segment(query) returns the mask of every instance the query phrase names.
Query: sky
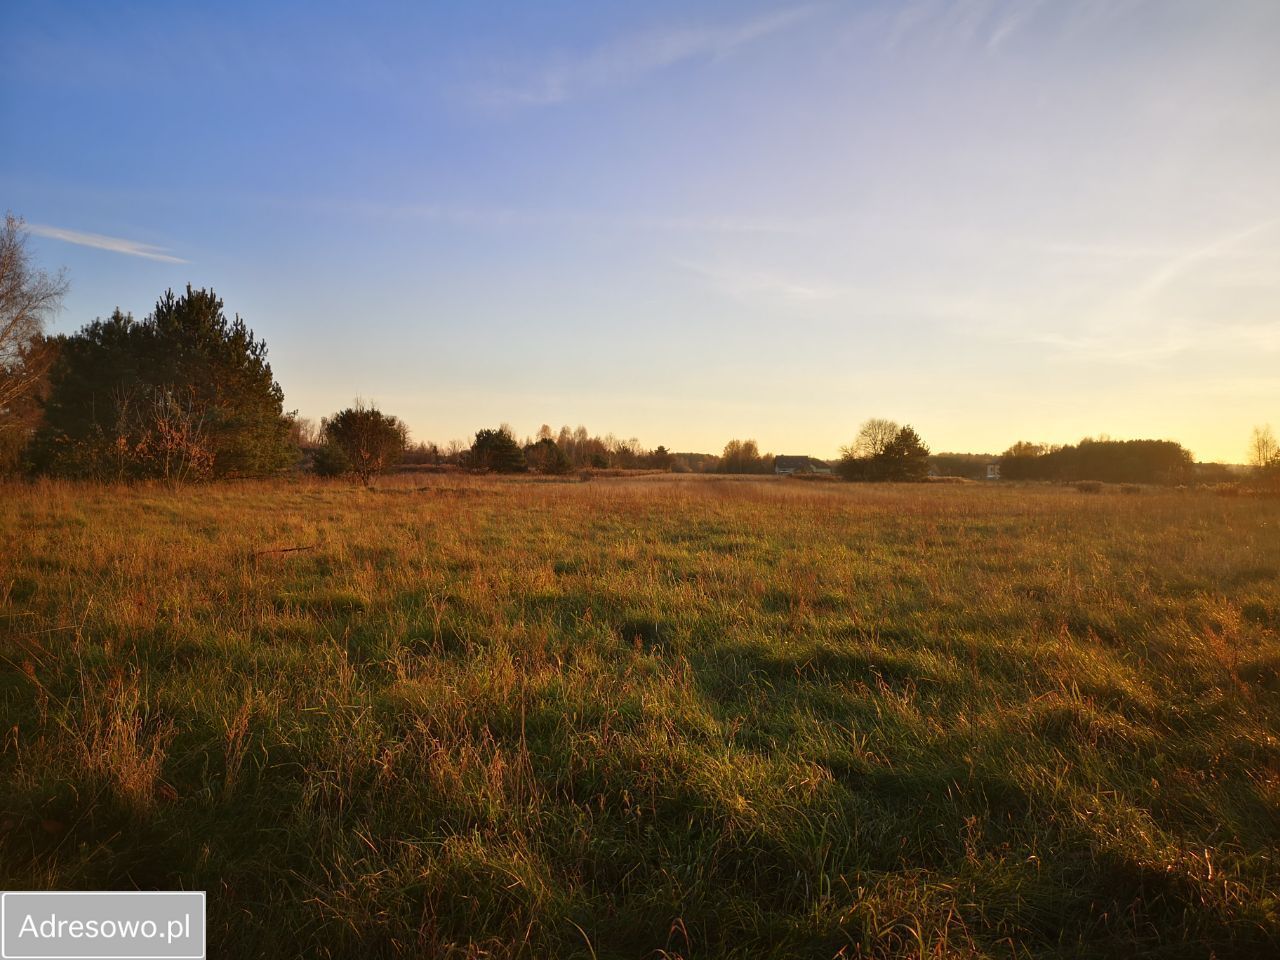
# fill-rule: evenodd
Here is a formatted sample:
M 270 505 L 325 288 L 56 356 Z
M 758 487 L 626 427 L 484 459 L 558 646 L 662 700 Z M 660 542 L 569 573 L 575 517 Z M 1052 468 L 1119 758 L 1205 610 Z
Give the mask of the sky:
M 212 287 L 265 341 L 288 408 L 317 419 L 364 397 L 407 422 L 415 439 L 443 443 L 507 421 L 522 435 L 564 423 L 672 449 L 718 452 L 730 438 L 755 438 L 765 451 L 833 457 L 869 416 L 911 423 L 935 451 L 1000 452 L 1017 440 L 1069 443 L 1086 436 L 1177 439 L 1202 460 L 1242 461 L 1253 424 L 1280 423 L 1280 4 L 1272 0 L 920 0 L 916 2 L 334 3 L 7 2 L 0 6 L 1 206 L 26 219 L 38 263 L 66 270 L 71 289 L 52 329 L 68 333 L 117 307 L 144 317 L 165 288 Z

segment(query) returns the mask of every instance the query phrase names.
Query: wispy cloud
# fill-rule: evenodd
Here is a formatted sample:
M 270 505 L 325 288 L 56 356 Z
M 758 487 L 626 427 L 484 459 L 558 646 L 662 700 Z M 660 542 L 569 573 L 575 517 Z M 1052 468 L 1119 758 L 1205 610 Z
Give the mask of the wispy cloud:
M 690 215 L 686 216 L 655 216 L 624 218 L 617 221 L 621 225 L 661 231 L 700 233 L 799 235 L 815 232 L 817 225 L 813 220 L 778 218 L 760 218 L 733 216 Z
M 789 28 L 814 15 L 822 6 L 816 4 L 789 8 L 735 23 L 712 25 L 669 27 L 600 46 L 578 58 L 566 59 L 543 68 L 517 82 L 492 86 L 481 93 L 481 100 L 499 106 L 550 105 L 578 98 L 600 90 L 633 83 L 657 71 L 689 61 L 714 61 L 730 55 L 742 47 Z
M 986 49 L 990 52 L 995 52 L 1035 16 L 1038 10 L 1043 4 L 1043 0 L 1025 0 L 1010 11 L 1006 11 L 994 21 L 986 40 Z
M 1133 328 L 1104 333 L 1073 335 L 1050 332 L 1015 339 L 1019 342 L 1040 345 L 1058 350 L 1063 358 L 1093 365 L 1108 364 L 1159 369 L 1180 356 L 1204 357 L 1212 352 L 1235 354 L 1244 349 L 1256 354 L 1270 354 L 1280 350 L 1280 331 L 1271 323 L 1232 322 L 1216 324 L 1184 319 L 1175 325 L 1154 325 L 1145 323 Z
M 163 248 L 153 245 L 127 239 L 40 224 L 26 224 L 25 229 L 32 234 L 74 244 L 167 263 L 187 263 L 188 261 L 170 254 Z
M 1243 397 L 1270 400 L 1280 394 L 1280 377 L 1263 377 L 1237 377 L 1208 379 L 1198 382 L 1191 382 L 1180 385 L 1180 390 L 1196 396 L 1220 398 L 1239 398 Z
M 902 7 L 892 21 L 887 35 L 886 46 L 894 51 L 910 41 L 922 39 L 931 44 L 952 45 L 964 48 L 981 46 L 988 54 L 997 54 L 1016 36 L 1030 29 L 1046 29 L 1055 34 L 1073 36 L 1086 32 L 1104 30 L 1144 5 L 1149 0 L 1080 0 L 1073 4 L 1049 5 L 1043 0 L 918 0 Z
M 1229 254 L 1240 244 L 1254 237 L 1267 232 L 1280 223 L 1278 219 L 1268 219 L 1242 230 L 1218 237 L 1209 243 L 1171 258 L 1141 282 L 1130 295 L 1134 302 L 1146 303 L 1185 274 L 1189 273 L 1201 264 L 1212 261 Z
M 1276 254 L 1248 243 L 1271 232 L 1280 222 L 1272 218 L 1222 235 L 1178 252 L 1145 247 L 1057 245 L 1057 252 L 1120 261 L 1123 266 L 1152 261 L 1137 277 L 1090 308 L 1059 319 L 1063 328 L 1014 339 L 1053 348 L 1066 358 L 1094 364 L 1109 363 L 1158 368 L 1181 356 L 1204 356 L 1225 351 L 1268 355 L 1280 349 L 1280 330 L 1257 295 L 1243 299 L 1232 295 L 1231 273 L 1223 273 L 1224 265 L 1239 262 L 1274 263 Z M 1264 297 L 1274 285 L 1258 286 Z M 1260 280 L 1273 274 L 1256 273 Z
M 307 209 L 389 220 L 413 220 L 469 229 L 504 229 L 513 228 L 653 231 L 677 233 L 798 235 L 812 232 L 818 227 L 815 221 L 796 218 L 739 216 L 730 214 L 693 213 L 667 215 L 656 213 L 647 215 L 550 209 L 495 207 L 471 207 L 417 202 L 396 204 L 383 202 L 318 200 L 305 203 Z
M 1059 349 L 1066 358 L 1090 364 L 1112 364 L 1157 369 L 1170 358 L 1197 348 L 1202 342 L 1201 336 L 1186 330 L 1163 331 L 1158 335 L 1123 332 L 1111 335 L 1084 336 L 1071 336 L 1051 332 L 1019 338 L 1021 342 Z
M 836 285 L 783 275 L 774 271 L 734 266 L 712 265 L 678 260 L 676 265 L 698 276 L 717 292 L 734 300 L 749 304 L 768 302 L 796 305 L 817 303 L 838 300 L 848 295 L 848 289 Z
M 918 0 L 900 7 L 887 35 L 886 46 L 893 51 L 911 42 L 922 40 L 932 43 L 954 44 L 967 47 L 976 41 L 983 42 L 990 50 L 1016 29 L 1029 14 L 1014 6 L 1012 16 L 1002 16 L 1000 0 Z

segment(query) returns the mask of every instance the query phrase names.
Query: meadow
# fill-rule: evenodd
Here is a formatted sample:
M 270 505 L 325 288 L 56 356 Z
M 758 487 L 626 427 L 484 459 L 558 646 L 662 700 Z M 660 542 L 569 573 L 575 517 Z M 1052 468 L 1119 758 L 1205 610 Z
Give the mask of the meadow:
M 558 482 L 450 477 L 391 477 L 366 490 L 341 482 L 226 483 L 183 489 L 42 483 L 0 487 L 0 888 L 11 889 L 207 889 L 210 957 L 1261 957 L 1280 950 L 1280 501 L 1145 489 L 1138 495 L 1019 485 L 855 485 L 773 480 L 621 478 Z

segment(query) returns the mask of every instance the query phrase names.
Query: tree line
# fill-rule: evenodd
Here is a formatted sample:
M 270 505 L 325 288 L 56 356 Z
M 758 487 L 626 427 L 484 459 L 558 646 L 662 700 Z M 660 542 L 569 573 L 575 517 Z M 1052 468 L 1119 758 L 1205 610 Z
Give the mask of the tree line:
M 1047 480 L 1068 481 L 1091 480 L 1118 483 L 1184 484 L 1193 478 L 1194 462 L 1192 454 L 1176 442 L 1164 440 L 1118 440 L 1085 438 L 1075 445 L 1051 446 L 1020 441 L 1009 448 L 1000 459 L 1001 477 L 1010 480 Z
M 662 446 L 646 450 L 637 440 L 591 435 L 584 426 L 542 429 L 521 441 L 507 424 L 478 431 L 470 441 L 412 444 L 404 422 L 361 401 L 316 423 L 284 409 L 284 395 L 271 370 L 265 345 L 238 314 L 228 317 L 222 300 L 211 290 L 166 291 L 142 320 L 117 310 L 73 333 L 47 337 L 43 331 L 67 291 L 65 276 L 46 273 L 31 263 L 20 221 L 9 215 L 0 234 L 0 473 L 20 472 L 98 480 L 166 479 L 176 481 L 271 475 L 302 466 L 324 476 L 351 475 L 365 482 L 398 463 L 440 464 L 501 473 L 533 472 L 554 475 L 589 469 L 643 469 L 699 473 L 758 474 L 773 472 L 775 458 L 751 439 L 728 441 L 720 455 L 673 452 Z M 1191 454 L 1173 441 L 1101 439 L 1061 447 L 1020 441 L 998 458 L 1002 477 L 1012 480 L 1097 480 L 1128 483 L 1186 483 L 1194 474 Z M 914 428 L 881 418 L 866 421 L 834 466 L 835 473 L 849 481 L 921 481 L 932 473 L 982 475 L 987 459 L 958 453 L 934 456 Z M 1251 440 L 1250 457 L 1257 475 L 1280 485 L 1280 448 L 1270 427 L 1258 427 Z

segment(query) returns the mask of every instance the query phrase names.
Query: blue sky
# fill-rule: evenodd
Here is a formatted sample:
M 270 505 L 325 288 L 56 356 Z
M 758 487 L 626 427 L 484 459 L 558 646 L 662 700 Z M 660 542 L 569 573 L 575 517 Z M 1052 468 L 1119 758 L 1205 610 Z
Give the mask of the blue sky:
M 55 328 L 69 331 L 117 306 L 143 316 L 166 287 L 211 286 L 265 338 L 289 407 L 318 418 L 361 396 L 404 418 L 417 438 L 443 442 L 505 420 L 522 433 L 567 423 L 682 450 L 718 451 L 730 437 L 755 437 L 765 450 L 832 457 L 870 415 L 912 422 L 935 450 L 1000 451 L 1018 439 L 1072 442 L 1086 435 L 1177 438 L 1203 459 L 1241 460 L 1252 424 L 1280 420 L 1280 4 L 1270 0 L 933 0 L 910 3 L 616 3 L 330 4 L 8 3 L 1 8 L 0 113 L 9 142 L 0 155 L 0 204 L 27 219 L 40 262 L 67 268 L 72 290 Z

